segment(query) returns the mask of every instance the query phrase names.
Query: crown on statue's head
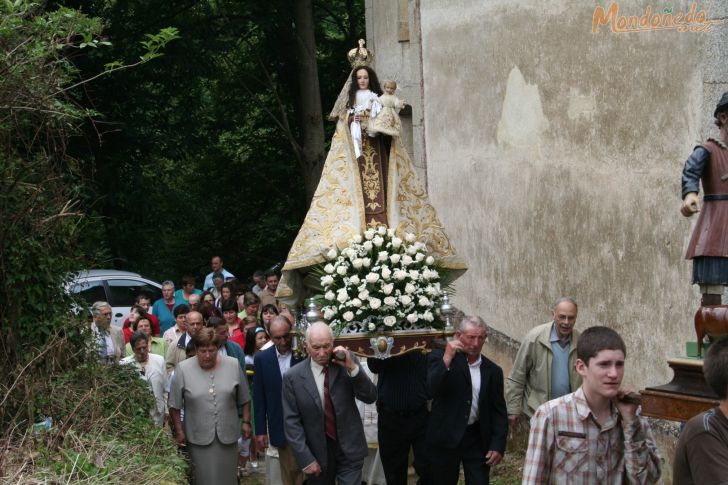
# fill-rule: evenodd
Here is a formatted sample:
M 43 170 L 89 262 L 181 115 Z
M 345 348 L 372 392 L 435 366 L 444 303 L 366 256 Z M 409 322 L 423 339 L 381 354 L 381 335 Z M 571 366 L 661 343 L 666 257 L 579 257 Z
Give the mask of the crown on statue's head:
M 372 51 L 365 48 L 365 39 L 360 39 L 358 42 L 358 47 L 351 49 L 348 53 L 347 57 L 353 69 L 354 68 L 362 67 L 366 66 L 370 66 L 373 60 L 374 55 Z

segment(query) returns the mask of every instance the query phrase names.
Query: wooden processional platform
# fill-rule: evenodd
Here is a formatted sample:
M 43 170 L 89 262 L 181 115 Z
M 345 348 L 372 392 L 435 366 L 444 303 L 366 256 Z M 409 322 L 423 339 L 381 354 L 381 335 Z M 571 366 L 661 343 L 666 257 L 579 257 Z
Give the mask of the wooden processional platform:
M 671 382 L 660 386 L 648 387 L 641 392 L 642 415 L 660 419 L 684 422 L 696 415 L 718 405 L 718 398 L 708 386 L 703 375 L 702 359 L 681 357 L 669 359 L 667 362 L 675 374 Z

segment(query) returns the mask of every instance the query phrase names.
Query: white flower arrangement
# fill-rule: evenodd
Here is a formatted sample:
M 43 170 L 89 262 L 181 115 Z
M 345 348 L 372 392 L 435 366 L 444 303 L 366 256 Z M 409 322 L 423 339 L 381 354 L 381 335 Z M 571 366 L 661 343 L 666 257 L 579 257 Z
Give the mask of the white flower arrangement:
M 326 253 L 327 261 L 318 266 L 316 273 L 322 286 L 323 304 L 322 313 L 336 334 L 345 333 L 370 332 L 426 328 L 440 328 L 444 325 L 439 316 L 440 296 L 442 292 L 440 284 L 441 274 L 436 266 L 434 257 L 428 255 L 425 244 L 417 240 L 415 234 L 407 233 L 398 237 L 393 230 L 382 225 L 351 238 L 346 247 L 340 250 L 330 250 Z

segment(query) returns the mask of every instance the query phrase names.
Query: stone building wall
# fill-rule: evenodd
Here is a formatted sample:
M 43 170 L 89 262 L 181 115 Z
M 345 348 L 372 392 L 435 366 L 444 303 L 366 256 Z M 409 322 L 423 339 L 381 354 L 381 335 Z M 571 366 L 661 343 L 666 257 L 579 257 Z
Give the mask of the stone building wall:
M 665 358 L 684 354 L 684 341 L 693 339 L 692 316 L 699 301 L 698 290 L 690 285 L 690 263 L 682 259 L 693 222 L 680 216 L 680 174 L 684 161 L 698 140 L 718 133 L 711 123 L 716 99 L 728 88 L 727 25 L 714 25 L 710 32 L 683 32 L 673 29 L 646 32 L 616 33 L 606 24 L 593 29 L 595 3 L 578 0 L 366 0 L 368 46 L 376 52 L 375 66 L 380 78 L 395 77 L 401 86 L 400 96 L 413 105 L 412 115 L 405 118 L 406 139 L 434 204 L 458 251 L 467 259 L 470 269 L 457 283 L 455 303 L 465 311 L 480 314 L 497 330 L 518 341 L 532 326 L 549 320 L 549 305 L 557 296 L 571 295 L 580 303 L 578 324 L 581 328 L 602 323 L 621 331 L 628 345 L 627 382 L 640 387 L 664 383 L 671 377 Z M 728 2 L 698 2 L 696 12 L 704 11 L 708 19 L 725 19 Z M 642 16 L 647 5 L 644 1 L 617 1 L 618 15 Z M 689 12 L 691 2 L 651 3 L 651 11 Z M 403 24 L 410 37 L 403 39 Z M 608 10 L 610 2 L 598 3 Z

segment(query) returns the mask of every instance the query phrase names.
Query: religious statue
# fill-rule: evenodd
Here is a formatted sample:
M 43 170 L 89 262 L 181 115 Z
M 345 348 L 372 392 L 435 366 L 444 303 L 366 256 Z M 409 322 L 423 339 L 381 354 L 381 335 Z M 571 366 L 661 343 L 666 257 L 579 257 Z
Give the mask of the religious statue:
M 379 133 L 395 137 L 401 136 L 401 121 L 399 115 L 399 111 L 405 106 L 405 102 L 401 100 L 394 94 L 397 88 L 397 83 L 393 80 L 386 80 L 383 84 L 383 88 L 385 93 L 378 97 L 377 101 L 381 107 L 377 116 L 370 120 L 368 132 L 374 134 Z
M 700 337 L 705 333 L 704 327 L 709 324 L 710 318 L 706 317 L 706 308 L 721 305 L 721 298 L 728 281 L 728 144 L 728 91 L 722 95 L 714 111 L 715 124 L 720 130 L 719 138 L 710 138 L 696 147 L 685 163 L 682 176 L 682 195 L 683 199 L 681 210 L 682 216 L 689 217 L 698 212 L 700 213 L 687 249 L 686 258 L 693 261 L 693 283 L 700 285 L 702 297 L 701 305 L 695 318 L 696 331 Z M 701 211 L 698 193 L 701 184 L 703 189 L 703 206 Z M 698 342 L 698 348 L 700 353 L 702 342 Z
M 292 305 L 302 299 L 302 280 L 311 267 L 326 261 L 326 255 L 330 250 L 343 247 L 356 235 L 360 235 L 368 228 L 384 225 L 395 230 L 397 234 L 413 233 L 427 246 L 428 251 L 436 260 L 439 267 L 446 269 L 451 281 L 466 270 L 466 264 L 456 253 L 427 195 L 414 170 L 412 162 L 398 135 L 370 129 L 370 125 L 382 112 L 382 101 L 388 104 L 393 100 L 382 99 L 383 94 L 376 73 L 370 65 L 374 57 L 360 39 L 359 47 L 351 50 L 348 55 L 352 70 L 329 116 L 337 125 L 322 172 L 321 178 L 302 226 L 289 252 L 277 293 L 278 298 Z M 388 84 L 392 92 L 384 95 L 393 97 L 394 89 Z

